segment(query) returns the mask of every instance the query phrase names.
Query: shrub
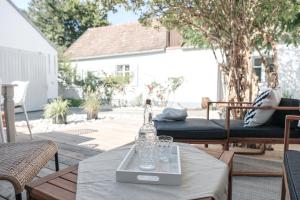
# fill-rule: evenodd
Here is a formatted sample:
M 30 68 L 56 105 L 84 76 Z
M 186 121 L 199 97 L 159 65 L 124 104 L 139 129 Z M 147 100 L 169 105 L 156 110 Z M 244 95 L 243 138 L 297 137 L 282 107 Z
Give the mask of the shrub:
M 66 117 L 69 110 L 69 102 L 68 100 L 64 100 L 60 97 L 59 97 L 52 102 L 46 105 L 44 109 L 44 114 L 45 118 L 51 118 L 55 124 L 60 124 L 67 123 Z
M 87 94 L 83 103 L 83 107 L 85 111 L 87 114 L 87 118 L 90 119 L 97 119 L 98 117 L 98 112 L 100 109 L 100 103 L 99 96 L 97 92 L 91 92 Z

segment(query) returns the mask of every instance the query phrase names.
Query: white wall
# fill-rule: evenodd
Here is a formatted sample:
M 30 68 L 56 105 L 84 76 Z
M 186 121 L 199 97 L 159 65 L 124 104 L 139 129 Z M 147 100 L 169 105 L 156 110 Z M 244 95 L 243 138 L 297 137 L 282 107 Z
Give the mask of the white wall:
M 35 53 L 28 51 L 26 51 L 4 47 L 0 47 L 0 78 L 2 82 L 7 83 L 11 82 L 15 80 L 24 81 L 29 81 L 29 84 L 25 101 L 27 109 L 31 111 L 34 110 L 39 110 L 43 109 L 44 104 L 47 103 L 47 83 L 46 74 L 47 64 L 45 55 L 39 53 Z
M 57 53 L 55 49 L 44 39 L 36 29 L 32 27 L 29 23 L 11 4 L 11 3 L 6 0 L 0 0 L 0 22 L 1 26 L 0 33 L 1 37 L 0 38 L 0 46 L 4 46 L 7 47 L 21 49 L 36 52 L 46 52 L 50 54 L 56 55 Z
M 57 97 L 58 90 L 57 79 L 57 52 L 55 48 L 39 33 L 37 29 L 32 26 L 29 21 L 24 18 L 24 16 L 17 11 L 15 6 L 11 2 L 7 0 L 0 0 L 0 26 L 1 24 L 0 33 L 0 47 L 13 49 L 27 52 L 44 54 L 43 55 L 45 58 L 45 63 L 42 67 L 46 67 L 48 70 L 41 70 L 46 72 L 47 85 L 45 89 L 48 98 L 52 98 Z M 15 57 L 19 57 L 16 53 Z M 25 62 L 24 60 L 20 62 Z
M 166 52 L 152 53 L 128 56 L 104 58 L 91 60 L 73 62 L 73 66 L 78 68 L 77 69 L 78 74 L 83 74 L 87 71 L 101 72 L 102 70 L 108 73 L 115 73 L 116 65 L 121 64 L 129 64 L 134 76 L 131 86 L 128 90 L 127 97 L 128 101 L 132 100 L 135 97 L 143 93 L 145 98 L 147 91 L 146 85 L 154 81 L 161 82 L 165 81 L 170 77 L 184 76 L 184 83 L 178 90 L 175 95 L 175 97 L 170 99 L 180 103 L 188 107 L 200 107 L 202 97 L 208 97 L 213 100 L 217 100 L 217 65 L 211 50 L 193 50 L 171 49 L 167 49 Z
M 115 73 L 116 65 L 121 64 L 129 64 L 134 73 L 134 78 L 130 88 L 128 90 L 127 100 L 129 101 L 143 92 L 144 98 L 147 91 L 145 85 L 153 81 L 157 81 L 159 82 L 167 80 L 167 77 L 184 76 L 185 80 L 183 86 L 178 89 L 174 98 L 175 102 L 179 102 L 189 107 L 199 107 L 201 102 L 202 97 L 208 97 L 212 100 L 216 100 L 220 98 L 220 93 L 218 96 L 218 89 L 220 89 L 220 83 L 218 80 L 217 65 L 211 50 L 192 50 L 170 49 L 165 52 L 163 51 L 157 53 L 153 53 L 127 56 L 101 58 L 92 60 L 88 60 L 74 61 L 72 66 L 77 67 L 77 72 L 81 75 L 88 71 L 102 72 L 102 70 L 108 73 Z M 300 47 L 282 45 L 278 45 L 279 77 L 280 86 L 285 93 L 292 95 L 293 98 L 300 98 Z
M 292 95 L 293 98 L 299 98 L 300 100 L 300 47 L 295 47 L 291 45 L 290 46 L 282 45 L 278 45 L 278 50 L 279 72 L 279 77 L 280 87 L 282 88 L 283 92 Z

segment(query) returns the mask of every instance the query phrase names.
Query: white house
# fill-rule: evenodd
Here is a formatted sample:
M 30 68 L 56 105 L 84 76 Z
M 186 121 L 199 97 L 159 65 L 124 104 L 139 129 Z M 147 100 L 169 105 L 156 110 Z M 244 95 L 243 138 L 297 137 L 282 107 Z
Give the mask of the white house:
M 48 99 L 57 97 L 58 93 L 57 74 L 58 63 L 57 58 L 57 51 L 53 44 L 46 39 L 43 35 L 23 13 L 9 0 L 0 0 L 0 22 L 1 26 L 0 31 L 0 78 L 3 84 L 16 80 L 30 81 L 26 101 L 28 110 L 41 110 Z
M 208 97 L 213 100 L 218 100 L 222 98 L 221 91 L 221 83 L 216 62 L 211 50 L 203 50 L 199 49 L 182 47 L 182 40 L 179 34 L 172 32 L 168 32 L 165 28 L 160 28 L 159 30 L 143 26 L 137 23 L 126 24 L 95 28 L 88 29 L 65 53 L 71 59 L 73 66 L 77 68 L 77 73 L 82 76 L 88 71 L 99 72 L 104 71 L 111 74 L 130 73 L 134 75 L 126 96 L 129 102 L 140 94 L 147 95 L 147 90 L 146 85 L 153 81 L 162 82 L 171 77 L 184 76 L 184 82 L 171 100 L 177 102 L 187 107 L 200 107 L 202 97 Z M 284 46 L 280 46 L 279 51 L 279 61 L 284 69 L 291 68 L 300 70 L 299 61 L 299 56 L 293 55 L 299 51 L 295 48 L 288 48 Z M 263 81 L 263 70 L 261 64 L 256 56 L 253 56 L 253 60 L 255 69 Z M 289 87 L 289 82 L 281 80 L 284 84 L 287 90 L 294 90 L 295 86 Z M 296 76 L 291 79 L 295 82 L 300 80 L 299 74 L 296 81 Z M 280 71 L 285 74 L 284 70 Z M 289 53 L 289 57 L 285 56 Z

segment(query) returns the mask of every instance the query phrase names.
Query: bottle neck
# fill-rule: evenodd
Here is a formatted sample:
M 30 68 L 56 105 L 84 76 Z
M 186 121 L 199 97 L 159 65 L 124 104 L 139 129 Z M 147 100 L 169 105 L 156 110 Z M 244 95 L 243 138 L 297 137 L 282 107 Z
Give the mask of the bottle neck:
M 152 124 L 152 109 L 151 105 L 147 104 L 145 105 L 144 116 L 144 125 L 148 124 Z

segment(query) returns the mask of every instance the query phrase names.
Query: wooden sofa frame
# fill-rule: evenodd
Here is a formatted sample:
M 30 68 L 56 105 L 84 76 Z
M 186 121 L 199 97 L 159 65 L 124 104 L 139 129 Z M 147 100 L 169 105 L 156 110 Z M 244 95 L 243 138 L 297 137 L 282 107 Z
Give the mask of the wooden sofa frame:
M 229 144 L 237 143 L 250 144 L 284 144 L 286 140 L 285 137 L 281 138 L 266 138 L 256 137 L 258 138 L 252 137 L 231 137 L 230 130 L 230 120 L 231 111 L 238 109 L 253 109 L 272 110 L 270 109 L 277 110 L 299 110 L 300 107 L 276 106 L 268 106 L 256 107 L 252 106 L 253 102 L 237 102 L 215 101 L 209 101 L 207 107 L 207 120 L 211 119 L 209 115 L 210 113 L 210 108 L 212 104 L 225 104 L 226 111 L 225 128 L 227 134 L 227 138 L 222 140 L 215 140 L 183 139 L 176 139 L 177 142 L 182 142 L 194 144 L 205 144 L 205 148 L 210 144 L 219 144 L 223 145 L 223 150 L 229 150 Z M 283 172 L 241 172 L 237 171 L 232 173 L 235 176 L 260 176 L 264 177 L 268 176 L 273 177 L 281 177 Z M 300 138 L 293 138 L 288 140 L 290 144 L 300 144 Z M 246 152 L 246 154 L 258 154 L 264 153 L 264 149 L 257 153 L 250 153 Z M 290 125 L 288 123 L 284 130 L 286 131 L 289 130 Z M 292 120 L 291 117 L 288 117 L 288 120 Z M 243 152 L 237 152 L 244 154 Z
M 225 127 L 227 134 L 227 139 L 225 145 L 223 146 L 224 150 L 229 150 L 229 144 L 235 143 L 252 144 L 285 144 L 285 151 L 288 147 L 288 143 L 295 144 L 300 144 L 300 138 L 294 138 L 288 139 L 290 131 L 290 125 L 291 121 L 299 119 L 300 121 L 300 118 L 296 116 L 286 116 L 286 124 L 284 130 L 284 138 L 266 138 L 244 137 L 230 137 L 230 115 L 232 110 L 237 109 L 254 109 L 271 110 L 269 109 L 278 110 L 299 110 L 299 107 L 277 106 L 272 106 L 254 107 L 251 102 L 233 102 L 235 103 L 221 101 L 221 102 L 217 101 L 215 102 L 209 102 L 207 109 L 207 119 L 209 119 L 209 113 L 210 105 L 215 103 L 216 104 L 227 104 L 226 109 L 226 123 Z M 262 176 L 279 177 L 283 175 L 282 172 L 234 172 L 233 175 L 236 176 Z M 259 154 L 260 152 L 257 153 L 246 153 L 249 154 Z M 261 153 L 263 153 L 265 149 L 262 149 Z
M 229 149 L 229 144 L 234 143 L 255 144 L 284 144 L 284 138 L 265 138 L 245 137 L 231 137 L 230 134 L 230 115 L 232 110 L 239 109 L 254 109 L 269 110 L 273 109 L 274 110 L 299 110 L 300 107 L 272 106 L 264 106 L 260 107 L 250 106 L 251 102 L 231 102 L 217 101 L 215 102 L 208 102 L 207 113 L 207 118 L 209 121 L 209 113 L 210 105 L 214 103 L 217 104 L 227 104 L 226 109 L 226 123 L 225 127 L 227 134 L 227 139 L 224 147 L 225 151 Z M 296 144 L 300 144 L 300 138 L 294 138 L 289 140 L 289 143 Z M 248 106 L 243 106 L 246 105 Z

